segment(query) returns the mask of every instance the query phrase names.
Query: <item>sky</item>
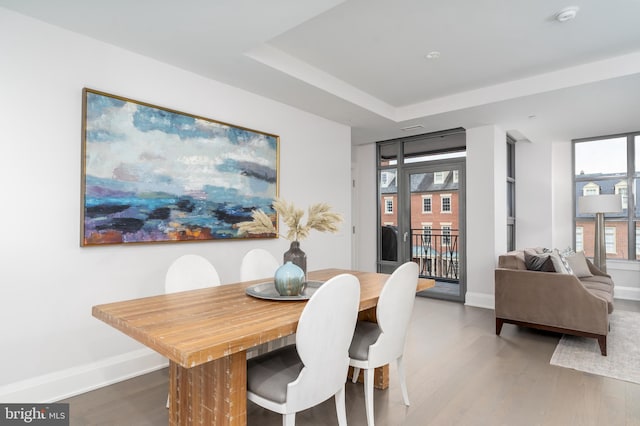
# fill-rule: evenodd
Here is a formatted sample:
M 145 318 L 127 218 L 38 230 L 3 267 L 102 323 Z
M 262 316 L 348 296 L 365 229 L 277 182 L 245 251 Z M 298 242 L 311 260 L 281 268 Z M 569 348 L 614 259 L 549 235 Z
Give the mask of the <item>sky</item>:
M 575 145 L 575 161 L 576 167 L 575 172 L 577 175 L 584 171 L 585 174 L 600 173 L 626 173 L 627 169 L 626 158 L 626 137 L 616 138 L 577 143 Z M 638 158 L 639 154 L 636 149 L 636 163 L 638 163 Z M 639 145 L 637 138 L 635 146 Z

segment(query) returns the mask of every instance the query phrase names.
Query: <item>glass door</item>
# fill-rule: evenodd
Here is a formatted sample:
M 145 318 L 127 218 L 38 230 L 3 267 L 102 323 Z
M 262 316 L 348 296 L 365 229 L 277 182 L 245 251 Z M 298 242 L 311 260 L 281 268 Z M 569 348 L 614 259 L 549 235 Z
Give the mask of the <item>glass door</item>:
M 403 172 L 403 189 L 398 208 L 398 239 L 400 246 L 401 262 L 413 261 L 418 264 L 421 277 L 430 278 L 436 281 L 435 287 L 419 294 L 421 295 L 464 302 L 465 291 L 464 244 L 464 167 L 465 163 L 464 158 L 458 158 L 413 166 L 405 168 Z

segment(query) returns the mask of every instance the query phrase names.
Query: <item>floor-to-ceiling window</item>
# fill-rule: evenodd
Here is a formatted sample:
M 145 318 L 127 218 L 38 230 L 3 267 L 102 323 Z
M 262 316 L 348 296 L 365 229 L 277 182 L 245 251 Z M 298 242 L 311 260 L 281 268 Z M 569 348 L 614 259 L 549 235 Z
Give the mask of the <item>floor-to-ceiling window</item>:
M 640 132 L 576 140 L 573 141 L 575 202 L 575 250 L 583 249 L 587 256 L 593 256 L 595 227 L 594 215 L 580 213 L 577 205 L 580 197 L 602 194 L 619 194 L 622 201 L 622 211 L 615 213 L 605 213 L 605 225 L 604 229 L 606 258 L 611 259 L 640 260 L 639 238 L 640 220 L 640 212 L 637 200 L 638 187 L 640 180 Z
M 378 213 L 379 217 L 378 244 L 378 271 L 390 273 L 398 266 L 408 260 L 418 263 L 421 276 L 436 279 L 436 287 L 429 290 L 423 295 L 460 301 L 464 301 L 464 188 L 466 140 L 463 128 L 450 131 L 416 136 L 378 143 Z

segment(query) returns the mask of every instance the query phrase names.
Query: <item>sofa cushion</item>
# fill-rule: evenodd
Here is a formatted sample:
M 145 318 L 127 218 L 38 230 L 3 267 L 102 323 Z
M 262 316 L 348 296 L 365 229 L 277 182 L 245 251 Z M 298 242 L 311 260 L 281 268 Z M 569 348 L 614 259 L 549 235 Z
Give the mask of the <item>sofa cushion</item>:
M 607 284 L 608 286 L 612 288 L 614 287 L 614 283 L 612 279 L 610 277 L 606 276 L 592 275 L 594 276 L 580 278 L 580 280 L 583 284 L 588 282 L 599 283 Z
M 563 256 L 568 263 L 571 269 L 576 276 L 580 278 L 587 277 L 592 277 L 593 275 L 590 271 L 584 252 L 580 251 L 569 255 Z
M 555 272 L 552 260 L 549 253 L 540 254 L 529 250 L 525 250 L 524 255 L 526 268 L 529 270 L 547 272 Z
M 612 293 L 613 291 L 613 287 L 611 284 L 591 281 L 581 280 L 581 282 L 584 286 L 586 288 L 590 290 L 592 289 L 597 290 L 606 291 L 604 292 Z

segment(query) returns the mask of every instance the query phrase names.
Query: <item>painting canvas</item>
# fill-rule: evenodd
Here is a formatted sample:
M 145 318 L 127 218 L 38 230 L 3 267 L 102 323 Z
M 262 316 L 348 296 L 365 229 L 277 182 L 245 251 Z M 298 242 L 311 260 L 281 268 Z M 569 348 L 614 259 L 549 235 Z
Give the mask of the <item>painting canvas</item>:
M 88 89 L 83 89 L 83 153 L 81 246 L 91 245 L 252 238 L 256 235 L 238 235 L 237 223 L 251 219 L 253 209 L 261 209 L 276 218 L 271 205 L 278 192 L 278 136 L 236 126 Z

